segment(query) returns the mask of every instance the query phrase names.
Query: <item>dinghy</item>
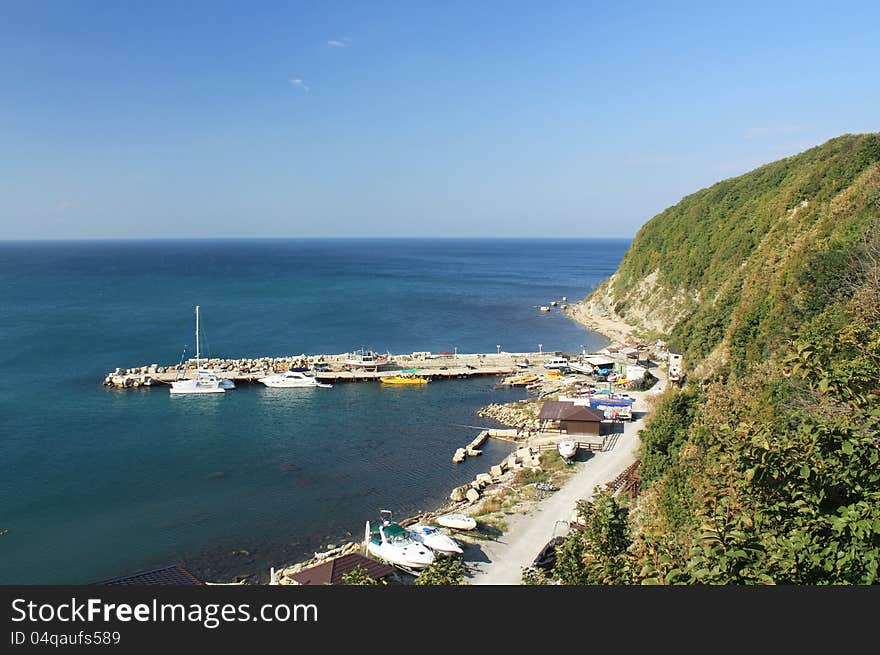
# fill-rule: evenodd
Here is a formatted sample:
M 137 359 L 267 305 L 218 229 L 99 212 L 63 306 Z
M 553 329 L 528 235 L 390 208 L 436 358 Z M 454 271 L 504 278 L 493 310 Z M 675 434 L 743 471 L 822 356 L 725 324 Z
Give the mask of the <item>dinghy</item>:
M 469 516 L 457 513 L 448 514 L 442 515 L 436 518 L 436 522 L 441 526 L 459 530 L 471 530 L 476 528 L 476 520 Z

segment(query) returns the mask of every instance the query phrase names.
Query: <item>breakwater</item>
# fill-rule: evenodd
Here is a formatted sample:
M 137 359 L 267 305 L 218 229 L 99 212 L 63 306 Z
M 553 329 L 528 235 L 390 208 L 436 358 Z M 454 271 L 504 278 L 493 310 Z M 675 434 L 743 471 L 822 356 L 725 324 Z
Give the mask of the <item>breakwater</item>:
M 213 358 L 200 360 L 200 367 L 237 383 L 252 383 L 267 375 L 283 372 L 292 368 L 310 369 L 318 380 L 325 382 L 338 382 L 377 381 L 382 377 L 412 371 L 417 375 L 434 378 L 464 378 L 483 375 L 504 375 L 523 370 L 517 363 L 527 362 L 530 368 L 543 370 L 543 363 L 561 353 L 550 351 L 533 353 L 475 353 L 455 354 L 420 352 L 388 356 L 388 363 L 380 366 L 355 366 L 349 363 L 353 353 L 329 355 L 311 355 L 226 359 Z M 103 385 L 116 388 L 135 388 L 159 386 L 184 378 L 195 376 L 197 370 L 195 358 L 176 365 L 160 365 L 156 363 L 126 368 L 117 368 L 103 376 Z

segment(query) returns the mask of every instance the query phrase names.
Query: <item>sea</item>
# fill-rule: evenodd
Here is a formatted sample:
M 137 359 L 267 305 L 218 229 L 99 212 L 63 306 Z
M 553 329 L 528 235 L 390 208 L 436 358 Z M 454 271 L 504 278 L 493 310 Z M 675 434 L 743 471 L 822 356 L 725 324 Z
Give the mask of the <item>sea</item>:
M 344 353 L 361 348 L 401 354 L 419 351 L 471 353 L 597 350 L 608 342 L 558 312 L 541 313 L 537 307 L 555 300 L 577 301 L 618 268 L 629 240 L 549 239 L 441 239 L 189 240 L 0 242 L 0 584 L 88 584 L 179 563 L 208 581 L 265 580 L 269 570 L 310 557 L 316 550 L 363 538 L 365 522 L 389 508 L 398 519 L 442 505 L 452 490 L 505 458 L 511 446 L 489 440 L 481 456 L 453 465 L 451 455 L 493 422 L 475 415 L 482 405 L 524 398 L 523 389 L 496 389 L 497 377 L 438 380 L 422 388 L 386 388 L 374 383 L 337 383 L 331 388 L 279 390 L 244 384 L 225 394 L 171 397 L 166 386 L 124 390 L 105 388 L 101 381 L 111 370 L 148 364 L 171 365 L 194 353 L 194 306 L 199 304 L 202 356 L 234 358 Z

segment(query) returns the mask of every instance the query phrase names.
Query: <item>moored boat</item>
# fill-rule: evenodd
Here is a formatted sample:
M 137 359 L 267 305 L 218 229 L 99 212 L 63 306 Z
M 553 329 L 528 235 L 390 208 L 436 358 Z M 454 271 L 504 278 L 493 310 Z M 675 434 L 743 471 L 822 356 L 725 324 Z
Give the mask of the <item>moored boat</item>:
M 534 375 L 520 375 L 516 376 L 509 376 L 502 379 L 501 384 L 504 385 L 516 386 L 525 385 L 538 379 L 538 377 Z
M 423 385 L 429 383 L 429 379 L 416 375 L 414 371 L 404 372 L 400 374 L 392 376 L 386 376 L 380 377 L 380 382 L 384 384 L 395 385 Z
M 314 376 L 310 376 L 300 371 L 293 370 L 289 370 L 282 373 L 265 376 L 257 380 L 268 387 L 277 388 L 297 388 L 312 387 L 331 388 L 333 385 L 319 382 Z
M 178 379 L 171 383 L 170 393 L 176 395 L 210 394 L 225 393 L 226 390 L 235 388 L 234 381 L 220 377 L 210 371 L 201 368 L 200 363 L 199 338 L 199 307 L 198 304 L 195 309 L 196 368 L 196 378 Z

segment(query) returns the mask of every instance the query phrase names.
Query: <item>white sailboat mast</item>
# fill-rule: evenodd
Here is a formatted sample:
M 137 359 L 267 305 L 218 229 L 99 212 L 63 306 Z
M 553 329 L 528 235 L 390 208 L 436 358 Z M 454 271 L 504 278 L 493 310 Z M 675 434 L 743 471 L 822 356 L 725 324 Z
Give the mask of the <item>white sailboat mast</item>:
M 195 308 L 196 322 L 195 336 L 196 340 L 196 364 L 197 374 L 200 369 L 200 363 L 199 359 L 200 355 L 199 350 L 199 307 L 198 304 Z

